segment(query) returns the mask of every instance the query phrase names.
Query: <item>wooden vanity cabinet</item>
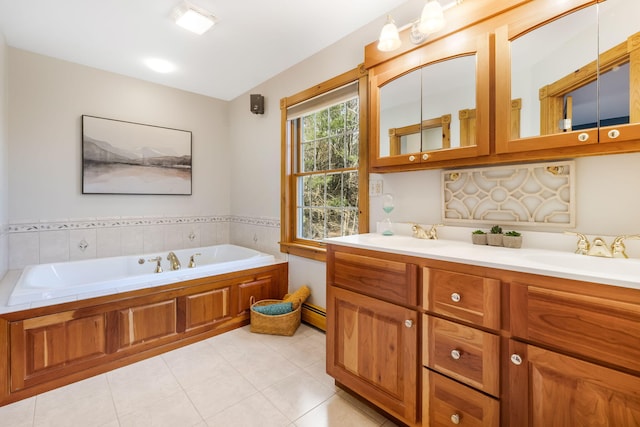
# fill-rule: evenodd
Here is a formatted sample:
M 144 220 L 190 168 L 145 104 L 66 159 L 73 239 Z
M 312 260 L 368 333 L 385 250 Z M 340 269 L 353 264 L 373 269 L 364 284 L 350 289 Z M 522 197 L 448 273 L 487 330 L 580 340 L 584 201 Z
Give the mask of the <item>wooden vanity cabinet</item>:
M 509 404 L 508 421 L 510 426 L 640 426 L 640 298 L 638 290 L 580 282 L 552 280 L 553 284 L 542 285 L 516 281 L 510 284 L 510 304 L 511 336 L 507 358 Z
M 418 363 L 419 321 L 417 307 L 417 266 L 401 261 L 399 256 L 327 245 L 327 372 L 340 384 L 350 389 L 408 425 L 418 425 Z
M 463 273 L 459 271 L 425 267 L 422 274 L 423 286 L 423 330 L 422 341 L 423 381 L 423 426 L 435 426 L 456 424 L 498 427 L 500 418 L 500 372 L 501 284 L 499 280 L 474 274 Z

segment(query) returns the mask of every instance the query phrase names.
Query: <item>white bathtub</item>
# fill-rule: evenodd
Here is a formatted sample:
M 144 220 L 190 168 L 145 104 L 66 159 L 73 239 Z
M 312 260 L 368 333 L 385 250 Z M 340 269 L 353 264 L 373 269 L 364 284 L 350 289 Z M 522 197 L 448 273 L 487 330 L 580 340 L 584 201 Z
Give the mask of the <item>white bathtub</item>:
M 163 285 L 193 279 L 242 270 L 271 264 L 276 261 L 274 256 L 240 246 L 225 244 L 214 246 L 186 249 L 173 251 L 181 262 L 181 269 L 172 271 L 167 256 L 169 251 L 133 256 L 125 256 L 57 263 L 30 265 L 23 270 L 8 300 L 8 306 L 31 303 L 41 303 L 50 300 L 70 301 Z M 155 274 L 156 262 L 148 260 L 161 256 L 163 272 Z M 195 257 L 196 267 L 188 268 L 190 257 L 197 253 L 202 254 Z

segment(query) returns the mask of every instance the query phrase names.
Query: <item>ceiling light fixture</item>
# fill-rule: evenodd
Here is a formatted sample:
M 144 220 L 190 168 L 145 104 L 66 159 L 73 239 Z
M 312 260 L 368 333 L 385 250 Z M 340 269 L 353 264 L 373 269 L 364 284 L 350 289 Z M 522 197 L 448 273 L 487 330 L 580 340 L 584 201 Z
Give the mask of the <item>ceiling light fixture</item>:
M 204 9 L 194 5 L 189 2 L 184 1 L 173 10 L 173 18 L 176 24 L 187 30 L 199 35 L 201 35 L 208 31 L 216 22 L 217 18 L 211 13 Z
M 144 60 L 144 61 L 147 66 L 154 71 L 161 73 L 168 73 L 172 72 L 177 68 L 174 64 L 166 60 L 158 58 L 148 58 Z
M 423 9 L 420 18 L 410 23 L 411 27 L 410 36 L 412 43 L 417 44 L 422 43 L 431 34 L 441 30 L 445 25 L 444 11 L 462 3 L 464 0 L 454 0 L 443 7 L 438 0 L 428 0 Z M 400 47 L 401 43 L 399 35 L 399 31 L 394 22 L 392 17 L 388 15 L 387 20 L 380 34 L 378 46 L 378 50 L 385 52 L 389 52 L 395 50 Z

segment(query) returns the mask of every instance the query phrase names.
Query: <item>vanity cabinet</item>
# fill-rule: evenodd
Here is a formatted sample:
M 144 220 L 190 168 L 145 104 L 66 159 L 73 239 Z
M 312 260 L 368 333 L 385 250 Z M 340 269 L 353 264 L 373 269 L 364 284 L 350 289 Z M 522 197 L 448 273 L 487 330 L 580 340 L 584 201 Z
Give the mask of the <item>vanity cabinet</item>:
M 417 307 L 417 267 L 387 254 L 340 248 L 328 245 L 327 256 L 327 372 L 339 383 L 357 393 L 395 417 L 410 425 L 418 425 L 418 363 L 419 321 Z
M 565 426 L 569 425 L 610 426 L 640 426 L 640 299 L 637 290 L 590 284 L 558 282 L 559 287 L 543 286 L 513 282 L 511 286 L 510 304 L 511 336 L 509 343 L 508 379 L 510 398 L 508 417 L 509 426 Z
M 498 426 L 500 417 L 500 335 L 501 319 L 500 280 L 462 272 L 424 267 L 423 272 L 423 334 L 422 338 L 423 358 L 423 426 L 460 424 L 465 425 Z
M 425 256 L 409 256 L 329 243 L 327 262 L 327 371 L 339 384 L 353 391 L 408 425 L 425 427 L 457 425 L 495 427 L 640 426 L 640 290 L 608 285 L 431 259 Z M 414 288 L 419 283 L 416 301 L 398 288 Z

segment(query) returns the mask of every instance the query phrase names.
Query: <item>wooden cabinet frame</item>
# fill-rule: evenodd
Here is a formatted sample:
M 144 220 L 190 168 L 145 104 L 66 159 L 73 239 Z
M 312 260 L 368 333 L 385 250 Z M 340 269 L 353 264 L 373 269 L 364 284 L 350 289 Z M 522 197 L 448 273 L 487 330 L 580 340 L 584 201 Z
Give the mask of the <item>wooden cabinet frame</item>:
M 272 265 L 162 286 L 10 313 L 0 314 L 0 406 L 123 366 L 249 324 L 250 316 L 247 304 L 252 295 L 265 299 L 279 299 L 288 291 L 288 263 L 280 262 Z

